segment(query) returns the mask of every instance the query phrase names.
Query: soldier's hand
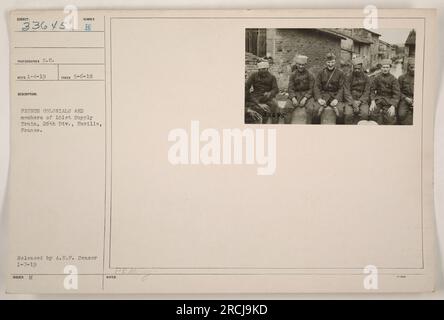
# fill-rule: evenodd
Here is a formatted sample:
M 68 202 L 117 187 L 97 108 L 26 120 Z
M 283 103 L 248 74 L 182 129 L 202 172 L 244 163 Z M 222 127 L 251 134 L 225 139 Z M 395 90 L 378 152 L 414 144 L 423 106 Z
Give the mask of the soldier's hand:
M 247 112 L 250 115 L 252 119 L 258 122 L 262 122 L 262 116 L 257 112 L 249 108 L 248 107 Z
M 338 103 L 338 101 L 339 100 L 336 99 L 332 100 L 330 104 L 332 107 L 336 107 Z
M 324 110 L 324 106 L 320 105 L 322 106 L 319 108 L 317 116 L 321 116 L 321 115 Z
M 306 96 L 305 98 L 304 96 L 300 101 L 299 105 L 302 107 L 306 105 L 305 104 L 307 100 Z
M 360 109 L 361 101 L 357 100 L 354 100 L 352 104 L 353 112 L 355 113 L 359 113 L 360 111 Z
M 335 106 L 334 105 L 333 109 L 336 115 L 336 117 L 339 117 L 339 111 L 337 107 Z
M 396 107 L 392 106 L 387 110 L 389 114 L 389 115 L 393 117 L 395 114 L 395 108 Z
M 326 101 L 321 98 L 319 100 L 318 98 L 318 103 L 322 106 L 324 106 L 326 103 Z
M 268 100 L 271 96 L 271 92 L 265 92 L 264 95 Z
M 412 99 L 408 97 L 405 98 L 405 99 L 408 104 L 412 105 L 413 103 L 413 99 Z
M 269 106 L 265 104 L 260 103 L 259 102 L 258 107 L 265 112 L 270 112 L 270 110 Z
M 376 106 L 376 105 L 375 101 L 372 101 L 369 108 L 369 111 L 372 112 L 375 110 Z
M 298 106 L 298 102 L 296 98 L 294 96 L 292 99 L 293 106 L 297 107 Z

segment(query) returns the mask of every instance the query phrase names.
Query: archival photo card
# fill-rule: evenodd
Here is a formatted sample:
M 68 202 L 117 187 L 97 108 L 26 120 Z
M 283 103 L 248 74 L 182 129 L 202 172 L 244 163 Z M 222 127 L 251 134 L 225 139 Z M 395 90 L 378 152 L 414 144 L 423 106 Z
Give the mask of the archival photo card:
M 336 292 L 430 292 L 435 286 L 435 229 L 433 205 L 433 146 L 436 76 L 436 12 L 432 10 L 378 10 L 369 16 L 361 10 L 153 10 L 77 10 L 74 6 L 67 10 L 17 10 L 10 13 L 11 155 L 7 207 L 10 235 L 7 283 L 9 293 L 113 293 L 192 294 Z

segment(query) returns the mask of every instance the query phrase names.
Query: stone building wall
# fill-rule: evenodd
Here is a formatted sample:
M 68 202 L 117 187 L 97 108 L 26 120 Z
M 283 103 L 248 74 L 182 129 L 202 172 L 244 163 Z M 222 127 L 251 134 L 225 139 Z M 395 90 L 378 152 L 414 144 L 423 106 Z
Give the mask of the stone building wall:
M 315 75 L 325 66 L 325 57 L 329 52 L 333 52 L 337 57 L 337 62 L 339 67 L 348 67 L 341 63 L 341 38 L 325 33 L 315 29 L 267 29 L 267 55 L 270 59 L 270 72 L 277 77 L 279 89 L 283 92 L 287 91 L 288 83 L 295 56 L 301 54 L 305 55 L 309 57 L 307 69 Z M 250 53 L 246 53 L 245 60 L 245 69 L 246 77 L 253 72 L 257 70 L 256 64 L 259 58 Z

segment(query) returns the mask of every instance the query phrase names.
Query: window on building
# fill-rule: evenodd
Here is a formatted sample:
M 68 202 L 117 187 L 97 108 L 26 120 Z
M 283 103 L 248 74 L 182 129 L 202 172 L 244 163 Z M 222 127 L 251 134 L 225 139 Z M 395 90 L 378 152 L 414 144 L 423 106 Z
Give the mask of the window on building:
M 265 57 L 266 55 L 266 29 L 246 29 L 245 45 L 246 51 L 260 57 Z

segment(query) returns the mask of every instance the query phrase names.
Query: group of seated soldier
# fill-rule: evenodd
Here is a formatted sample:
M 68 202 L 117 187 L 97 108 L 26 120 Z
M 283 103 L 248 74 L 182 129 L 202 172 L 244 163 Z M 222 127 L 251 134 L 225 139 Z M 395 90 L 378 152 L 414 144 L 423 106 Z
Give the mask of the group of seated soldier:
M 407 72 L 397 79 L 391 72 L 392 59 L 384 59 L 381 63 L 381 70 L 372 80 L 363 69 L 363 57 L 352 58 L 352 69 L 350 73 L 346 74 L 336 66 L 336 56 L 332 53 L 328 53 L 326 57 L 326 66 L 315 76 L 307 70 L 308 57 L 303 55 L 296 56 L 294 69 L 289 78 L 287 94 L 287 100 L 281 109 L 276 99 L 279 91 L 276 77 L 269 72 L 269 61 L 262 61 L 258 62 L 258 71 L 251 74 L 248 78 L 245 85 L 245 123 L 269 123 L 276 124 L 282 121 L 286 124 L 296 123 L 313 124 L 361 124 L 369 122 L 381 125 L 413 125 L 413 112 L 414 74 L 415 64 L 413 58 L 409 58 Z

